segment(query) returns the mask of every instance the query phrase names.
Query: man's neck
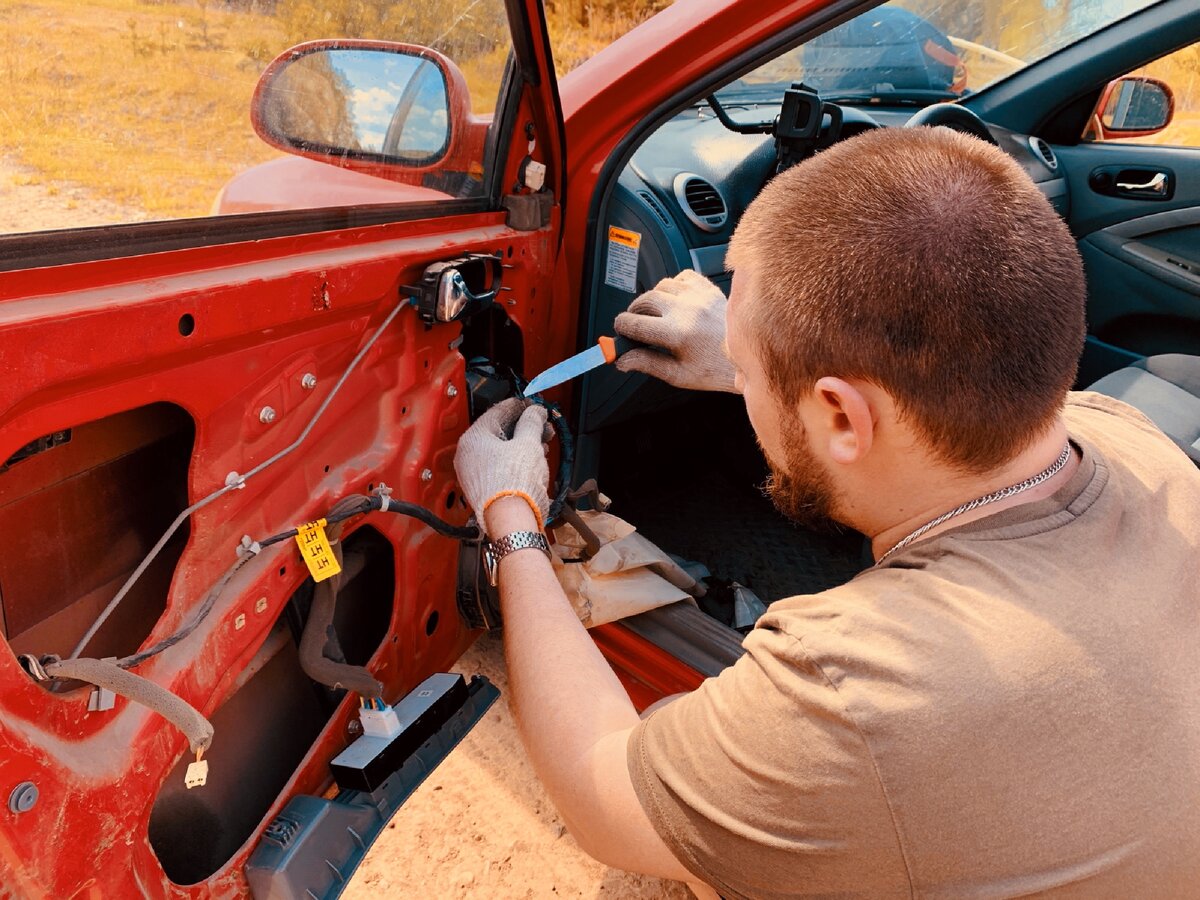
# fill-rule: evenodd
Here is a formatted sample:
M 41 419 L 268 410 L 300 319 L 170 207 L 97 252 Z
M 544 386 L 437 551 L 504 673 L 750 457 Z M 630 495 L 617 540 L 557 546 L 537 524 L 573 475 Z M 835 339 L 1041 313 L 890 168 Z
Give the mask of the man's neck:
M 1054 464 L 1068 438 L 1065 424 L 1060 420 L 1010 461 L 986 473 L 978 475 L 965 474 L 929 457 L 912 457 L 906 465 L 891 467 L 885 482 L 872 485 L 874 519 L 859 526 L 871 539 L 873 556 L 877 560 L 914 531 L 961 505 L 1032 477 Z M 1068 481 L 1078 465 L 1077 454 L 1072 453 L 1063 469 L 1044 482 L 1019 494 L 958 515 L 924 533 L 918 540 L 924 540 L 950 529 L 1001 511 L 1048 497 Z M 878 504 L 879 496 L 889 497 L 889 503 Z

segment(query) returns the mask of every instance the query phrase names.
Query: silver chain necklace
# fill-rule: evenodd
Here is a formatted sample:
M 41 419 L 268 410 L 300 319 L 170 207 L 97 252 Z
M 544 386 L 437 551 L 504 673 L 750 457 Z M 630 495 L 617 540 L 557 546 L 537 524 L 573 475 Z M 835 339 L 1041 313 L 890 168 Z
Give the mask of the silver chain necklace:
M 894 545 L 876 561 L 875 566 L 880 564 L 895 552 L 901 549 L 939 525 L 959 515 L 1000 500 L 1012 497 L 1045 482 L 1062 470 L 1070 458 L 1071 450 L 1069 440 L 1055 461 L 1041 472 L 1021 482 L 998 490 L 963 504 L 941 515 L 910 533 Z

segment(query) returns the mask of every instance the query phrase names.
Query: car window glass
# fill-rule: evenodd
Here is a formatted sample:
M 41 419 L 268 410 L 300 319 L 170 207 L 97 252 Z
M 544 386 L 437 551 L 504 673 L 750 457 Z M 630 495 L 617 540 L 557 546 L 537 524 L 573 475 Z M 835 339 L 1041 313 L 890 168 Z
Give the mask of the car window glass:
M 294 45 L 319 39 L 356 38 L 403 42 L 435 48 L 458 65 L 469 93 L 469 110 L 483 132 L 494 109 L 511 45 L 504 0 L 440 0 L 424 3 L 397 3 L 385 0 L 26 0 L 0 4 L 0 80 L 5 98 L 5 123 L 0 132 L 0 234 L 207 216 L 212 214 L 476 196 L 482 185 L 483 140 L 476 140 L 452 177 L 439 169 L 398 181 L 285 153 L 260 140 L 250 123 L 251 99 L 260 75 L 273 58 Z M 393 131 L 392 143 L 403 151 L 433 157 L 447 129 L 438 123 L 441 80 L 410 71 L 420 77 L 409 94 L 410 116 Z M 369 79 L 378 74 L 361 71 L 361 87 L 346 82 L 361 141 L 383 140 L 397 100 Z M 344 66 L 339 75 L 356 74 Z
M 884 102 L 890 97 L 901 103 L 950 99 L 983 89 L 1153 2 L 1147 0 L 1008 0 L 894 0 L 863 13 L 754 70 L 718 92 L 723 99 L 776 102 L 790 83 L 802 81 L 833 100 Z
M 1200 148 L 1200 44 L 1192 44 L 1130 73 L 1131 77 L 1155 79 L 1167 85 L 1173 96 L 1173 113 L 1166 127 L 1153 133 L 1128 136 L 1109 131 L 1100 126 L 1112 125 L 1111 116 L 1115 95 L 1111 90 L 1102 99 L 1096 115 L 1085 133 L 1085 139 Z

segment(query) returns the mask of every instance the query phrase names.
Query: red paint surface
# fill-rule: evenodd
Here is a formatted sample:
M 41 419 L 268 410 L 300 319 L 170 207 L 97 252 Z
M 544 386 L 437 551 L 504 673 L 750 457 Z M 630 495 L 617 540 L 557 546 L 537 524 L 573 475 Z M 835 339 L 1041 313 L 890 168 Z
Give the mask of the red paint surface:
M 445 193 L 417 185 L 400 183 L 296 156 L 285 156 L 251 168 L 234 176 L 222 189 L 214 207 L 215 214 L 231 214 L 281 210 L 393 203 L 428 202 L 453 199 Z
M 617 622 L 591 628 L 589 633 L 616 673 L 639 711 L 665 696 L 696 689 L 704 679 L 702 675 L 665 651 L 626 628 Z

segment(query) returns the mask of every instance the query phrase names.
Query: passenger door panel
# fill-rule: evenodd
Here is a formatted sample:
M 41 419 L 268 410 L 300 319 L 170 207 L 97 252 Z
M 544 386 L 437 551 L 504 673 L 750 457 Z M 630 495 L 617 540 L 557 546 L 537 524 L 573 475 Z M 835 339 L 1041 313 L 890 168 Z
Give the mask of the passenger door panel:
M 1088 281 L 1088 324 L 1090 337 L 1139 356 L 1167 353 L 1200 354 L 1200 243 L 1200 150 L 1119 143 L 1087 143 L 1075 147 L 1055 147 L 1070 182 L 1071 206 L 1069 222 L 1077 238 Z M 1170 199 L 1118 196 L 1098 189 L 1092 180 L 1096 172 L 1168 172 L 1171 179 Z

